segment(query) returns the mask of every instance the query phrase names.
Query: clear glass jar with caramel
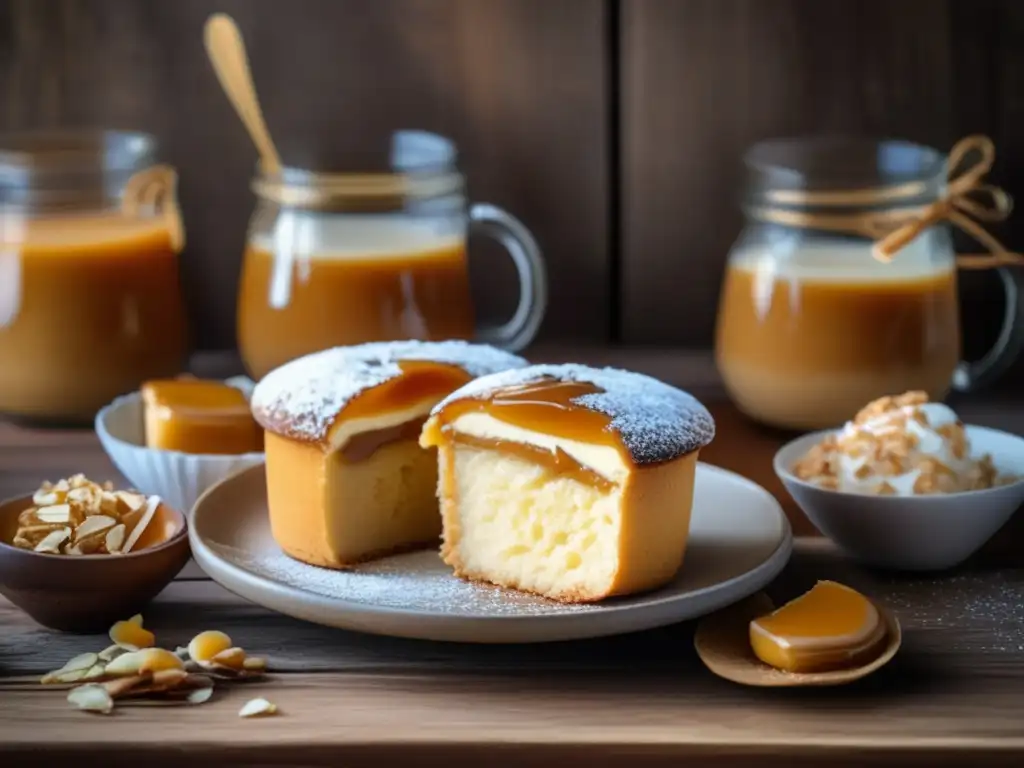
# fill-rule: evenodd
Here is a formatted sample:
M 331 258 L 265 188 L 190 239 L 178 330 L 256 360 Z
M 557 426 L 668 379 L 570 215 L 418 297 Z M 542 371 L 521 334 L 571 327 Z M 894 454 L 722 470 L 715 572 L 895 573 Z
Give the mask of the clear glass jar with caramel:
M 262 173 L 252 183 L 258 202 L 250 224 L 238 295 L 238 344 L 248 372 L 255 380 L 289 360 L 327 348 L 373 341 L 471 339 L 518 351 L 536 335 L 546 309 L 546 275 L 539 247 L 523 224 L 494 205 L 466 205 L 465 180 L 457 168 L 455 147 L 443 137 L 419 131 L 396 132 L 381 153 L 367 153 L 346 173 L 321 173 L 288 167 L 273 176 Z M 519 276 L 519 303 L 511 319 L 501 327 L 477 328 L 470 286 L 466 239 L 474 231 L 496 238 L 512 258 Z
M 940 223 L 925 228 L 888 259 L 878 259 L 876 247 L 891 223 L 913 219 L 945 196 L 950 172 L 944 152 L 907 142 L 822 138 L 767 141 L 754 146 L 745 157 L 749 180 L 744 205 L 746 225 L 730 252 L 718 310 L 716 360 L 729 393 L 740 409 L 761 422 L 788 429 L 822 429 L 842 424 L 870 400 L 919 389 L 938 401 L 951 389 L 969 390 L 989 382 L 1013 360 L 1024 342 L 1016 272 L 998 269 L 1007 296 L 1004 328 L 993 351 L 977 362 L 961 362 L 961 335 L 957 280 L 958 261 L 949 227 Z
M 145 380 L 179 373 L 186 354 L 186 326 L 177 264 L 183 236 L 176 200 L 174 171 L 157 163 L 155 141 L 148 135 L 124 132 L 84 131 L 0 136 L 0 413 L 34 422 L 89 423 L 98 409 L 117 396 L 135 389 Z

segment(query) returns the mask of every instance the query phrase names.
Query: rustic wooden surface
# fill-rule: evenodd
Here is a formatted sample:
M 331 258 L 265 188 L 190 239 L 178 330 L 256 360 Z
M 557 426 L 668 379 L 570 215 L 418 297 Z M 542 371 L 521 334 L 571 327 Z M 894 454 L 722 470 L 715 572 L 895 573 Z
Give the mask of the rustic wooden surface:
M 606 65 L 607 11 L 605 0 L 487 0 L 300 0 L 285 13 L 274 0 L 0 0 L 0 130 L 82 125 L 148 130 L 159 137 L 167 159 L 180 169 L 180 195 L 188 239 L 182 267 L 197 344 L 204 349 L 234 348 L 236 282 L 248 219 L 255 203 L 248 186 L 256 163 L 256 153 L 213 74 L 202 45 L 202 25 L 212 12 L 230 12 L 242 29 L 267 122 L 286 164 L 346 170 L 357 152 L 384 147 L 392 130 L 423 128 L 455 139 L 472 200 L 502 205 L 529 225 L 544 250 L 551 277 L 551 304 L 543 332 L 550 337 L 607 340 L 609 332 L 608 162 L 608 114 Z M 506 317 L 515 309 L 515 269 L 497 247 L 472 242 L 471 273 L 482 315 Z
M 1024 103 L 1020 86 L 1024 73 L 1024 7 L 1016 0 L 859 0 L 682 0 L 629 0 L 620 5 L 622 223 L 620 341 L 700 347 L 712 342 L 719 286 L 726 256 L 743 223 L 738 203 L 743 186 L 742 154 L 751 144 L 768 137 L 834 134 L 905 138 L 947 150 L 962 136 L 979 131 L 993 136 L 999 153 L 991 179 L 1019 197 L 1024 154 L 1019 127 Z M 970 273 L 961 277 L 967 357 L 976 358 L 994 341 L 1002 313 L 1001 288 L 994 274 Z M 1020 217 L 994 230 L 1013 248 L 1024 249 L 1024 220 Z M 1023 360 L 1015 367 L 1014 380 L 1024 373 Z
M 945 576 L 900 577 L 870 572 L 849 564 L 822 538 L 800 538 L 793 561 L 768 591 L 778 601 L 795 595 L 820 578 L 838 579 L 863 590 L 894 610 L 905 630 L 904 646 L 893 665 L 861 683 L 839 690 L 751 690 L 719 680 L 702 667 L 692 649 L 693 624 L 601 640 L 530 646 L 467 646 L 364 636 L 303 623 L 248 604 L 188 567 L 146 612 L 146 623 L 168 647 L 185 642 L 202 629 L 221 628 L 252 653 L 270 656 L 273 673 L 267 680 L 222 689 L 209 704 L 193 708 L 124 708 L 108 719 L 69 710 L 60 691 L 38 687 L 33 679 L 79 652 L 104 647 L 105 637 L 57 634 L 41 629 L 0 598 L 0 765 L 49 765 L 69 759 L 77 764 L 179 766 L 184 762 L 272 766 L 357 766 L 402 759 L 416 765 L 539 765 L 578 759 L 592 765 L 678 765 L 688 760 L 715 766 L 920 765 L 1021 765 L 1024 753 L 1019 717 L 1024 708 L 1024 569 L 1016 535 L 1005 535 L 1006 545 Z M 766 482 L 765 464 L 783 436 L 755 429 L 723 404 L 709 356 L 654 351 L 577 350 L 576 359 L 641 369 L 692 389 L 715 408 L 720 436 L 707 458 Z M 82 471 L 96 477 L 117 476 L 89 432 L 29 431 L 4 423 L 0 427 L 0 497 L 22 493 L 42 479 Z M 976 401 L 955 404 L 965 418 L 1024 433 L 1024 403 Z M 245 700 L 263 694 L 281 707 L 280 717 L 259 721 L 240 721 L 236 712 Z M 197 362 L 197 373 L 230 372 L 236 361 L 210 356 Z M 565 358 L 565 350 L 539 348 L 534 359 Z

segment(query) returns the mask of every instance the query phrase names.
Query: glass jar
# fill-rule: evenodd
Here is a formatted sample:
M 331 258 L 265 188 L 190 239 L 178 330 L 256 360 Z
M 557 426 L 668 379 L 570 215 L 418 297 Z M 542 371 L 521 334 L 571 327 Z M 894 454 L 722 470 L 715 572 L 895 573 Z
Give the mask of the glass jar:
M 355 172 L 326 174 L 286 167 L 277 176 L 258 175 L 252 185 L 258 201 L 250 223 L 238 295 L 238 344 L 248 372 L 256 379 L 293 358 L 338 345 L 405 339 L 475 339 L 513 350 L 524 348 L 536 335 L 546 308 L 546 276 L 540 250 L 526 227 L 504 211 L 489 205 L 466 205 L 463 177 L 456 167 L 454 146 L 444 138 L 429 133 L 407 131 L 395 133 L 384 157 L 370 159 Z M 475 328 L 465 240 L 472 229 L 494 237 L 505 247 L 518 271 L 520 297 L 517 310 L 506 324 L 493 328 Z
M 749 177 L 744 206 L 746 225 L 729 255 L 719 306 L 715 357 L 727 390 L 740 409 L 761 422 L 790 429 L 819 429 L 842 424 L 873 398 L 922 389 L 934 399 L 942 399 L 953 386 L 964 391 L 987 382 L 1014 359 L 1023 342 L 1014 272 L 999 269 L 1007 296 L 1005 326 L 995 349 L 979 363 L 962 363 L 955 252 L 948 226 L 934 225 L 906 244 L 888 264 L 873 257 L 874 237 L 856 223 L 897 221 L 939 199 L 946 187 L 946 158 L 941 152 L 906 142 L 823 139 L 769 141 L 754 146 L 744 157 Z
M 147 378 L 177 375 L 186 359 L 186 332 L 177 258 L 183 236 L 174 195 L 175 172 L 157 164 L 154 138 L 135 132 L 85 131 L 0 135 L 0 412 L 29 420 L 67 424 L 90 423 L 97 410 L 117 396 L 137 388 Z

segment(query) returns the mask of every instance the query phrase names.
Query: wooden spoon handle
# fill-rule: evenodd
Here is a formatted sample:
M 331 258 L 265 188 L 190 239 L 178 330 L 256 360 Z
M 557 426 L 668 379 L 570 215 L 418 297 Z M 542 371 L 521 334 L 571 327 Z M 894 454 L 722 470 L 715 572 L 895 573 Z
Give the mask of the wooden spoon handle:
M 278 173 L 281 167 L 281 162 L 266 125 L 252 78 L 244 44 L 239 29 L 231 17 L 222 13 L 211 15 L 205 26 L 204 39 L 207 52 L 222 87 L 249 133 L 259 153 L 264 172 L 270 175 Z

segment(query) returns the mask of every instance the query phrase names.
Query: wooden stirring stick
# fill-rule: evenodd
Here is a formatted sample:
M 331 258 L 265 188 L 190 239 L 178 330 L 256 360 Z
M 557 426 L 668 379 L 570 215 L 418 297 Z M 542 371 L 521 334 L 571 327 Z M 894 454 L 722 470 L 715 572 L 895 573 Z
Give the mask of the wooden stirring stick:
M 206 49 L 222 87 L 249 133 L 252 140 L 258 151 L 264 173 L 273 176 L 281 170 L 281 161 L 265 123 L 252 78 L 244 43 L 237 25 L 231 17 L 221 12 L 211 16 L 205 25 L 204 38 Z

